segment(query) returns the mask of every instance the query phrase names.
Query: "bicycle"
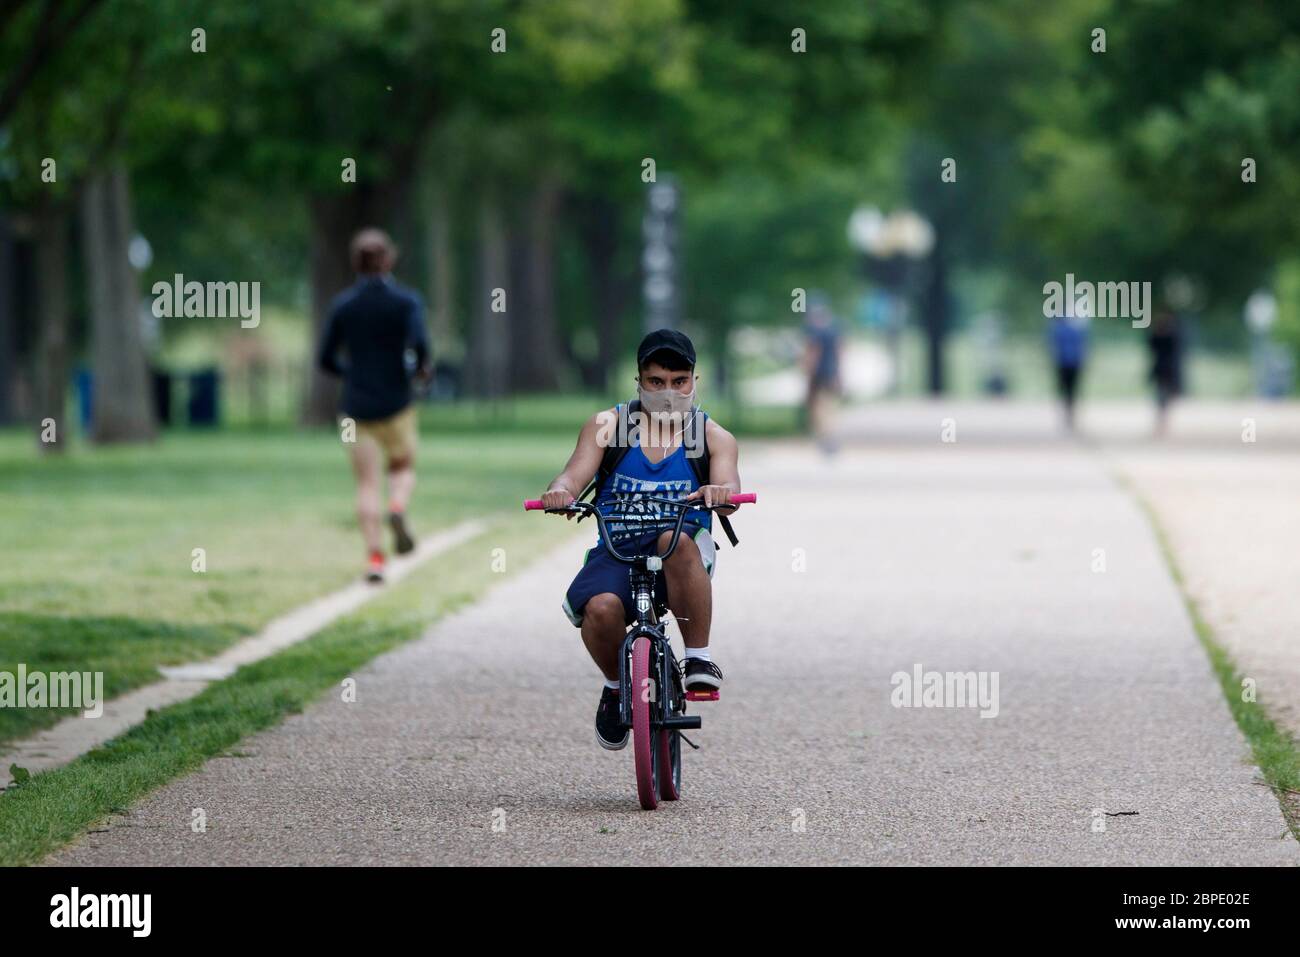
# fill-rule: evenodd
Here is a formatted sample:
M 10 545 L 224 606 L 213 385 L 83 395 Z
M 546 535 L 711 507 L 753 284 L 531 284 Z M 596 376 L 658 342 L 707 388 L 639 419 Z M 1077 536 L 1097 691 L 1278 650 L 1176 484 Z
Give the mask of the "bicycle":
M 646 519 L 633 513 L 607 516 L 592 503 L 575 501 L 561 509 L 546 509 L 541 500 L 524 501 L 524 510 L 541 510 L 555 514 L 595 515 L 602 545 L 613 559 L 628 566 L 636 614 L 620 649 L 620 723 L 632 731 L 638 797 L 643 810 L 656 810 L 659 800 L 676 801 L 681 797 L 681 732 L 701 728 L 701 717 L 686 714 L 687 700 L 717 700 L 717 692 L 685 692 L 681 673 L 661 618 L 668 608 L 655 601 L 655 579 L 677 546 L 686 515 L 692 510 L 712 511 L 715 507 L 644 495 L 637 500 L 679 509 L 670 541 L 662 555 L 623 555 L 613 544 L 606 523 L 608 517 L 629 525 Z M 728 505 L 756 503 L 755 492 L 729 496 Z M 657 516 L 645 524 L 658 524 Z

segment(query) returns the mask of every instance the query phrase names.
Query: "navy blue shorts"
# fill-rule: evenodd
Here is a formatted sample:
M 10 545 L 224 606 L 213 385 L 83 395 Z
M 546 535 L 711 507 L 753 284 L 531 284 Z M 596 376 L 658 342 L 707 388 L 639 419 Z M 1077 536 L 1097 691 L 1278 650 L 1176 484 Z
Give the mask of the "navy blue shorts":
M 574 627 L 581 627 L 585 604 L 595 595 L 609 592 L 621 597 L 625 612 L 625 622 L 629 624 L 635 619 L 635 609 L 630 586 L 629 567 L 616 561 L 599 544 L 587 550 L 583 566 L 569 587 L 562 608 Z M 689 535 L 695 543 L 708 575 L 712 577 L 716 559 L 716 547 L 708 529 L 687 524 L 683 528 L 683 537 Z M 656 599 L 663 604 L 669 604 L 665 576 L 659 573 L 656 577 Z M 620 552 L 631 553 L 648 550 L 648 546 L 620 545 Z M 656 532 L 647 539 L 652 543 L 660 533 Z

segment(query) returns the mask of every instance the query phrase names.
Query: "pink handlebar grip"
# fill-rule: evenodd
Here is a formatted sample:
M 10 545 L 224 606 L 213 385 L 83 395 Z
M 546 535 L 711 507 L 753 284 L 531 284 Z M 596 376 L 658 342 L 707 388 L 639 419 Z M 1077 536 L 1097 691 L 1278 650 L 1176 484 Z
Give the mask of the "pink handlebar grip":
M 525 500 L 523 504 L 525 510 L 541 510 L 545 508 L 544 504 L 542 500 Z

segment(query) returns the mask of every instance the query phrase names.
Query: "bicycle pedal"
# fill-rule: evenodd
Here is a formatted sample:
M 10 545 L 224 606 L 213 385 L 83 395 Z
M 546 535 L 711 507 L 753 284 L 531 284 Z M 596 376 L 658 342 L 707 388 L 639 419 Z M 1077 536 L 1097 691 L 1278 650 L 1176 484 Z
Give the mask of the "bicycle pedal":
M 716 701 L 720 699 L 720 693 L 718 689 L 711 689 L 702 691 L 689 690 L 685 692 L 685 697 L 687 701 Z

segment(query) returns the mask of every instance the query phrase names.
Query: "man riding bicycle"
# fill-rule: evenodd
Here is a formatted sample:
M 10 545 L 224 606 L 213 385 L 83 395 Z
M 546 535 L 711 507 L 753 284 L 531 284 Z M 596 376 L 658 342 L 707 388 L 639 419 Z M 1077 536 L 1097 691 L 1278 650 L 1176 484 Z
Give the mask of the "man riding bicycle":
M 696 408 L 696 353 L 688 337 L 674 330 L 662 329 L 646 335 L 637 350 L 638 401 L 595 413 L 584 425 L 568 463 L 541 497 L 546 508 L 565 508 L 594 483 L 595 505 L 605 511 L 611 540 L 621 551 L 662 551 L 672 534 L 661 529 L 676 519 L 646 497 L 691 501 L 713 508 L 741 491 L 736 438 Z M 566 593 L 564 609 L 605 679 L 596 717 L 597 742 L 608 751 L 625 748 L 629 735 L 619 716 L 619 653 L 628 626 L 635 616 L 627 567 L 612 559 L 599 544 L 587 552 L 586 561 Z M 711 512 L 689 513 L 676 551 L 664 562 L 659 599 L 673 610 L 682 634 L 686 655 L 684 684 L 687 691 L 717 691 L 724 677 L 708 651 L 712 607 L 711 578 L 717 553 L 711 534 Z

